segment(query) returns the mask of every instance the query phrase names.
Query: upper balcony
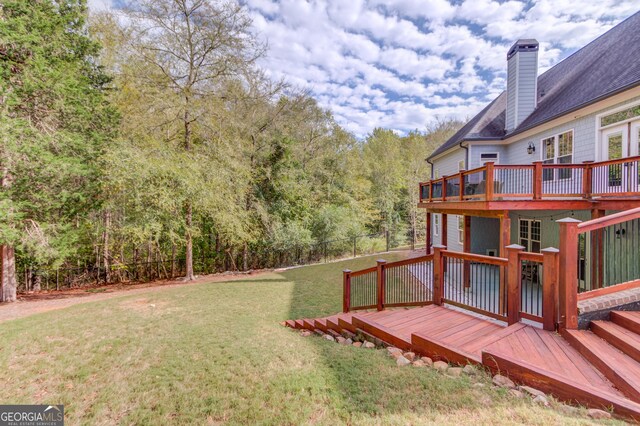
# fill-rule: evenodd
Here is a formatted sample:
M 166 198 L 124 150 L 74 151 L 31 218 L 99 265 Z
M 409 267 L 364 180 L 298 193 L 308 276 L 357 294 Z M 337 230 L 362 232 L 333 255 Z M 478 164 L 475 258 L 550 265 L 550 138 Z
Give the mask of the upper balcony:
M 546 164 L 541 161 L 522 165 L 502 165 L 488 163 L 481 167 L 426 182 L 420 183 L 420 206 L 435 210 L 518 210 L 603 209 L 616 210 L 636 207 L 640 201 L 640 156 L 600 162 L 587 162 L 580 164 Z

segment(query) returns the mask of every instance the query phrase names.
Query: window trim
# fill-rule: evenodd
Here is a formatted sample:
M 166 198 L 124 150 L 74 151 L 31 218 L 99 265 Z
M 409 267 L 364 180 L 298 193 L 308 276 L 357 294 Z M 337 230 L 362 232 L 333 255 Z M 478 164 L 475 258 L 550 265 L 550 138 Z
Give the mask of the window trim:
M 605 130 L 609 128 L 635 121 L 640 119 L 640 117 L 635 117 L 618 122 L 610 124 L 605 126 L 601 126 L 601 119 L 606 116 L 614 114 L 623 110 L 633 108 L 640 105 L 640 101 L 635 101 L 620 106 L 616 108 L 613 108 L 596 115 L 596 130 Z
M 560 157 L 571 156 L 571 163 L 573 163 L 575 154 L 575 134 L 574 127 L 542 138 L 540 140 L 540 159 L 543 164 L 568 164 L 566 163 L 558 163 L 559 153 L 559 136 L 571 132 L 572 138 L 571 154 L 566 154 Z M 549 158 L 550 159 L 545 158 L 546 149 L 544 141 L 553 138 L 554 144 L 554 155 L 553 159 Z M 545 180 L 543 175 L 543 183 L 548 182 L 563 181 L 561 180 L 573 179 L 573 172 L 570 176 L 558 179 L 556 171 L 554 171 L 553 178 Z M 553 160 L 553 163 L 545 163 L 549 160 Z
M 481 166 L 492 161 L 487 160 L 483 160 L 482 157 L 483 155 L 488 154 L 495 155 L 496 157 L 494 163 L 494 164 L 498 164 L 499 162 L 500 155 L 499 152 L 482 152 L 484 153 L 480 153 L 479 161 Z
M 520 244 L 523 238 L 521 235 L 521 223 L 524 221 L 529 222 L 528 229 L 527 247 L 525 247 L 525 251 L 531 251 L 531 243 L 534 241 L 538 242 L 540 246 L 540 249 L 542 249 L 542 234 L 543 228 L 542 223 L 542 219 L 532 218 L 519 218 L 518 225 L 518 244 Z M 531 222 L 538 222 L 540 226 L 539 227 L 540 231 L 539 240 L 533 240 L 531 237 Z
M 458 243 L 460 244 L 464 244 L 464 228 L 465 216 L 463 215 L 457 215 L 457 219 L 458 223 L 457 225 L 458 235 Z M 462 223 L 462 228 L 461 226 Z
M 465 160 L 463 159 L 458 161 L 458 172 L 465 170 L 466 170 L 465 164 Z
M 439 237 L 440 218 L 440 214 L 434 214 L 434 225 L 433 223 L 434 230 L 433 228 L 434 235 L 435 237 Z

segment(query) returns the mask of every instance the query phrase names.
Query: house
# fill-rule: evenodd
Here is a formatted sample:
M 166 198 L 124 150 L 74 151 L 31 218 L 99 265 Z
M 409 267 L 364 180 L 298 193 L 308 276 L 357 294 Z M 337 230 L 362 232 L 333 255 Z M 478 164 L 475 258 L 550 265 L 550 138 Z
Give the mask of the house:
M 535 39 L 518 40 L 506 53 L 507 87 L 503 92 L 426 159 L 432 166 L 431 181 L 421 184 L 421 206 L 427 211 L 427 245 L 445 245 L 449 250 L 504 257 L 506 246 L 516 243 L 532 253 L 560 245 L 558 219 L 569 217 L 584 221 L 640 206 L 640 31 L 640 12 L 629 18 L 542 74 L 538 75 L 539 44 Z M 640 245 L 639 228 L 603 230 L 597 237 L 580 243 L 579 276 L 581 289 L 589 290 L 640 277 L 640 260 L 636 254 Z M 626 277 L 618 277 L 610 266 L 622 262 L 629 265 L 622 272 Z
M 558 399 L 595 408 L 613 408 L 614 414 L 640 422 L 640 31 L 639 12 L 541 75 L 537 76 L 538 42 L 532 39 L 519 40 L 507 51 L 507 89 L 427 158 L 433 166 L 431 180 L 420 184 L 420 205 L 427 213 L 427 252 L 420 256 L 387 263 L 380 259 L 375 266 L 356 271 L 343 270 L 343 312 L 328 317 L 285 321 L 288 327 L 326 333 L 348 343 L 347 337 L 392 345 L 405 351 L 462 365 L 479 364 L 519 382 L 553 394 Z

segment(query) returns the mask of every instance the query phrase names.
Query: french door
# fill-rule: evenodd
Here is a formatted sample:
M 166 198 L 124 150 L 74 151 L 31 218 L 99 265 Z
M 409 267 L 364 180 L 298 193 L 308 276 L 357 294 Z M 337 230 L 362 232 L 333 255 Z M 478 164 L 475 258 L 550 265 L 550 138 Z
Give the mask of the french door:
M 602 148 L 601 157 L 603 161 L 623 159 L 640 155 L 640 122 L 635 122 L 609 128 L 602 131 Z M 640 189 L 640 171 L 637 161 L 628 161 L 608 165 L 605 178 L 606 182 L 607 192 L 624 193 L 635 192 Z

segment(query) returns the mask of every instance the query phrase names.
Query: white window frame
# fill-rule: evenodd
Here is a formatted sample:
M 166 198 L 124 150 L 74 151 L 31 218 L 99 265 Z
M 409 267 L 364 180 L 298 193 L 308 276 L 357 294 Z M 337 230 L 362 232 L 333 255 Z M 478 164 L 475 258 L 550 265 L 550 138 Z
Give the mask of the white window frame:
M 464 244 L 464 228 L 465 216 L 463 215 L 457 215 L 457 219 L 458 221 L 457 225 L 458 229 L 458 243 L 460 244 Z
M 434 214 L 433 216 L 434 222 L 433 227 L 434 225 L 433 233 L 434 231 L 434 236 L 439 237 L 440 218 L 440 215 L 438 214 Z
M 523 238 L 521 235 L 521 224 L 524 220 L 524 222 L 529 222 L 528 227 L 528 233 L 527 244 L 525 247 L 525 251 L 531 251 L 531 246 L 533 241 L 539 242 L 540 248 L 542 250 L 542 233 L 543 229 L 542 224 L 542 220 L 534 218 L 520 218 L 518 224 L 518 244 L 521 244 Z M 539 240 L 534 240 L 531 237 L 531 222 L 538 222 L 540 226 L 539 227 L 540 231 Z
M 541 148 L 540 159 L 544 164 L 571 164 L 569 163 L 558 163 L 559 158 L 571 156 L 571 163 L 575 162 L 575 133 L 573 128 L 540 139 L 540 144 Z M 559 136 L 567 133 L 571 133 L 572 146 L 571 147 L 571 153 L 559 157 Z M 561 178 L 558 177 L 560 169 L 554 170 L 553 179 L 545 179 L 545 175 L 543 173 L 543 182 L 550 182 L 569 179 L 573 179 L 573 173 L 570 173 L 569 176 Z M 546 148 L 545 141 L 549 139 L 553 139 L 554 154 L 553 158 L 545 158 L 546 152 Z M 552 162 L 548 163 L 546 162 L 552 159 Z
M 489 159 L 483 160 L 482 156 L 485 155 L 495 155 L 496 158 L 495 159 L 493 162 L 496 164 L 500 163 L 499 162 L 499 152 L 482 152 L 484 153 L 480 153 L 480 157 L 479 159 L 481 166 L 487 163 L 492 161 Z
M 439 168 L 435 168 L 437 169 L 434 169 L 434 179 L 439 179 L 440 177 L 440 173 Z

